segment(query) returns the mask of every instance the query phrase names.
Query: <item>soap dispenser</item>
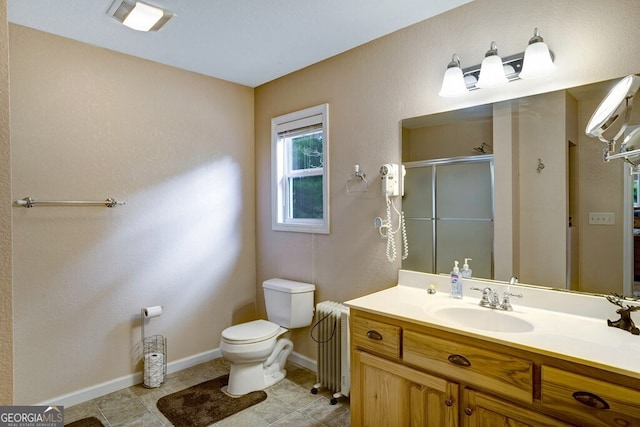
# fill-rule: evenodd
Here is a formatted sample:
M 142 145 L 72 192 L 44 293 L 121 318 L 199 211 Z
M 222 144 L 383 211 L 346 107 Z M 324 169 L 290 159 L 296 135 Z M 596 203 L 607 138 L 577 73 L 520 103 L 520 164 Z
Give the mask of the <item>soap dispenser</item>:
M 465 258 L 464 261 L 463 267 L 461 271 L 461 278 L 464 279 L 471 279 L 472 275 L 472 271 L 468 263 L 468 261 L 469 261 L 473 260 L 470 258 Z
M 454 260 L 454 265 L 453 269 L 450 274 L 451 282 L 451 291 L 450 296 L 453 298 L 461 299 L 463 295 L 462 294 L 462 283 L 460 277 L 460 272 L 458 266 L 459 262 Z

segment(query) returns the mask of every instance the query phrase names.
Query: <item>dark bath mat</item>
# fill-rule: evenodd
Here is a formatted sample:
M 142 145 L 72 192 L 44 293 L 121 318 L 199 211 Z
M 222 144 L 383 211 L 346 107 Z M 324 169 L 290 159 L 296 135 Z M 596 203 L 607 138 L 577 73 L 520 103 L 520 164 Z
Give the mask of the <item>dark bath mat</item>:
M 68 424 L 65 424 L 66 427 L 104 427 L 104 425 L 97 418 L 93 417 L 88 417 L 90 418 L 86 418 L 72 422 Z
M 164 416 L 177 427 L 205 427 L 233 414 L 265 400 L 267 396 L 264 391 L 255 391 L 237 398 L 231 397 L 221 391 L 221 387 L 228 385 L 228 374 L 202 383 L 178 392 L 165 396 L 158 400 L 157 406 Z

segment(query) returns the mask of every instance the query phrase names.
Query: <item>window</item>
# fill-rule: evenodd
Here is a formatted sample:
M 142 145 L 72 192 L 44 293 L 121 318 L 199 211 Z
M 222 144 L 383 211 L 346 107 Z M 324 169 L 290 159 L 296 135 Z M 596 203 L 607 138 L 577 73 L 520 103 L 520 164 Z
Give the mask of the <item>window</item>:
M 272 230 L 318 233 L 329 234 L 328 171 L 328 104 L 317 106 L 272 119 Z

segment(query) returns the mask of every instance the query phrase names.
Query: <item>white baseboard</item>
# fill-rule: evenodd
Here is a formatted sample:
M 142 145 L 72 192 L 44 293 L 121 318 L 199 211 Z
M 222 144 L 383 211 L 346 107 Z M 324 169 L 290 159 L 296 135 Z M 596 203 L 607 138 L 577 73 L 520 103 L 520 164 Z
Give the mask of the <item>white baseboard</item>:
M 107 394 L 139 384 L 143 382 L 143 376 L 141 371 L 133 374 L 127 375 L 64 395 L 56 397 L 46 401 L 34 404 L 40 406 L 60 405 L 67 407 L 88 401 Z M 220 348 L 211 350 L 171 362 L 167 364 L 167 374 L 173 373 L 199 364 L 205 362 L 221 357 Z
M 216 347 L 216 349 L 211 350 L 171 362 L 167 364 L 167 374 L 174 373 L 197 365 L 212 360 L 222 357 L 220 349 Z
M 48 406 L 52 405 L 68 407 L 91 400 L 104 395 L 117 391 L 142 383 L 143 379 L 142 372 L 127 375 L 105 382 L 35 404 L 39 406 Z M 167 363 L 167 374 L 177 372 L 217 358 L 221 357 L 221 352 L 219 348 L 211 350 L 171 362 Z M 288 360 L 293 363 L 308 369 L 317 373 L 317 365 L 316 361 L 296 352 L 292 352 Z
M 310 370 L 317 373 L 317 364 L 316 360 L 311 359 L 297 352 L 293 351 L 289 357 L 288 360 L 293 363 L 300 366 Z

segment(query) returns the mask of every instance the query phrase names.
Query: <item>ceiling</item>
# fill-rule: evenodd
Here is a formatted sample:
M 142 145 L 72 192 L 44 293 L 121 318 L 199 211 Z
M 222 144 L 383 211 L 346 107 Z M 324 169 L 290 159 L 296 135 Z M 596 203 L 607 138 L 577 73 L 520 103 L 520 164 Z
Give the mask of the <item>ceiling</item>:
M 159 31 L 146 33 L 130 30 L 106 14 L 114 0 L 8 0 L 8 17 L 10 22 L 149 60 L 252 87 L 265 83 L 466 3 L 473 0 L 183 0 L 147 0 L 146 2 L 169 10 L 176 15 Z

